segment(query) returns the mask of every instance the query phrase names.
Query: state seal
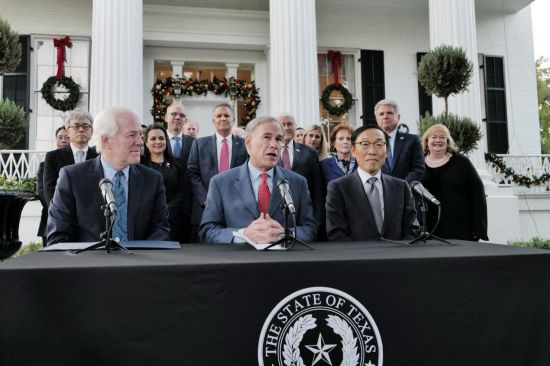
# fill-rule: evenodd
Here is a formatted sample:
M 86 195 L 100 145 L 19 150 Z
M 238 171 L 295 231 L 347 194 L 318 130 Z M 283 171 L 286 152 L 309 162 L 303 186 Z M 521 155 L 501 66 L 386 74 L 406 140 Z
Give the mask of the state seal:
M 361 303 L 348 294 L 336 289 L 325 287 L 309 287 L 292 293 L 277 304 L 267 318 L 262 328 L 258 345 L 258 362 L 260 366 L 312 366 L 316 365 L 363 366 L 383 366 L 383 349 L 379 331 L 371 315 Z

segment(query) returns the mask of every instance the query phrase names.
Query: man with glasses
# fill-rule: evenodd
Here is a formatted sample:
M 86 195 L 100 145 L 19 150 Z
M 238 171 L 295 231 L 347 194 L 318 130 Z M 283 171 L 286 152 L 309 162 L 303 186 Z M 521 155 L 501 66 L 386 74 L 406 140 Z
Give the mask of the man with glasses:
M 99 157 L 82 163 L 64 167 L 61 171 L 58 184 L 48 212 L 48 245 L 60 242 L 92 242 L 100 240 L 100 235 L 105 229 L 104 215 L 101 206 L 104 201 L 98 184 L 103 177 L 112 181 L 112 189 L 117 208 L 117 212 L 113 220 L 112 237 L 121 241 L 138 240 L 169 240 L 169 226 L 164 184 L 161 173 L 139 164 L 142 144 L 141 127 L 137 115 L 126 108 L 112 107 L 100 112 L 95 118 L 94 129 Z
M 411 191 L 406 181 L 382 173 L 381 169 L 387 159 L 389 139 L 387 134 L 378 125 L 368 125 L 357 128 L 351 136 L 352 148 L 352 154 L 358 163 L 358 169 L 353 173 L 329 183 L 326 205 L 326 221 L 328 240 L 333 241 L 354 241 L 387 239 L 394 240 L 413 239 L 419 227 Z
M 187 165 L 187 164 L 191 147 L 194 141 L 194 138 L 183 133 L 183 128 L 187 121 L 187 113 L 185 108 L 180 102 L 175 102 L 168 106 L 165 116 L 165 121 L 167 125 L 167 130 L 172 152 L 174 156 L 181 164 L 184 169 Z
M 65 128 L 69 137 L 70 144 L 62 148 L 48 152 L 45 157 L 44 164 L 44 170 L 43 185 L 45 202 L 49 205 L 53 197 L 61 168 L 65 166 L 86 161 L 96 157 L 97 153 L 95 148 L 88 145 L 92 135 L 92 128 L 93 118 L 88 112 L 77 109 L 67 113 L 65 120 Z

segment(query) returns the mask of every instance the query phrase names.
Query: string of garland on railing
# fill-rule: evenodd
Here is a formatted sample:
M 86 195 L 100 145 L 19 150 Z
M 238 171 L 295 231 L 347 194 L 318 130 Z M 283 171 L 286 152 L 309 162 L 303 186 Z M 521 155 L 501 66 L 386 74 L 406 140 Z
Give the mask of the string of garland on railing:
M 217 96 L 223 94 L 229 96 L 233 99 L 240 99 L 245 102 L 246 114 L 241 119 L 241 125 L 245 125 L 256 117 L 256 110 L 261 102 L 259 94 L 259 88 L 256 88 L 254 81 L 246 81 L 233 78 L 225 79 L 227 78 L 219 79 L 214 77 L 212 81 L 206 80 L 184 79 L 176 79 L 169 77 L 165 81 L 157 80 L 151 91 L 153 96 L 154 102 L 151 112 L 156 122 L 163 122 L 167 107 L 165 98 L 171 95 L 174 96 L 176 90 L 185 95 L 205 95 L 209 92 L 214 92 Z
M 546 173 L 542 174 L 539 178 L 535 176 L 531 178 L 523 175 L 519 175 L 511 168 L 507 166 L 503 158 L 491 153 L 485 153 L 485 160 L 493 166 L 499 173 L 503 174 L 506 178 L 510 178 L 515 184 L 529 188 L 529 187 L 539 185 L 544 185 L 550 182 L 550 174 Z

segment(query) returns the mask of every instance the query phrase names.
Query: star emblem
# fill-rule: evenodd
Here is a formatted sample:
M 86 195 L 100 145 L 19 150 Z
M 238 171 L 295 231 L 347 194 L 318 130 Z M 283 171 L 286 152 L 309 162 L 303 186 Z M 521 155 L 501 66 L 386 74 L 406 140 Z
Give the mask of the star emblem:
M 332 366 L 331 360 L 329 354 L 330 351 L 336 347 L 336 344 L 325 344 L 323 339 L 322 334 L 319 334 L 318 340 L 316 345 L 306 345 L 306 348 L 311 351 L 314 355 L 313 366 L 318 362 L 322 360 Z

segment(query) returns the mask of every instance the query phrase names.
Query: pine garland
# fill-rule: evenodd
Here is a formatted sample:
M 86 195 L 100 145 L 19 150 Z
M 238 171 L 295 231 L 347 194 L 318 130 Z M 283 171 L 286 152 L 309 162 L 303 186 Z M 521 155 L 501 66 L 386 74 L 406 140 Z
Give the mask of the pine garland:
M 167 107 L 167 97 L 174 94 L 174 88 L 178 83 L 181 88 L 181 94 L 190 96 L 194 95 L 207 95 L 208 91 L 219 95 L 223 94 L 227 97 L 228 95 L 245 101 L 246 115 L 241 118 L 240 125 L 245 125 L 256 117 L 256 112 L 258 107 L 261 102 L 259 95 L 259 90 L 255 85 L 254 81 L 249 82 L 233 78 L 227 79 L 225 78 L 221 79 L 215 78 L 211 81 L 207 80 L 181 79 L 167 78 L 166 81 L 157 80 L 151 91 L 154 99 L 154 103 L 151 112 L 154 118 L 155 122 L 163 123 Z
M 539 177 L 535 177 L 537 176 L 531 178 L 523 175 L 519 175 L 511 168 L 506 166 L 506 164 L 503 158 L 491 153 L 485 153 L 485 160 L 490 163 L 499 173 L 504 174 L 505 178 L 510 178 L 515 184 L 529 188 L 532 186 L 540 185 L 544 185 L 550 182 L 550 174 L 546 173 L 543 174 Z
M 19 42 L 19 37 L 17 33 L 11 30 L 9 23 L 0 18 L 0 76 L 15 71 L 21 60 L 22 52 L 21 46 Z

